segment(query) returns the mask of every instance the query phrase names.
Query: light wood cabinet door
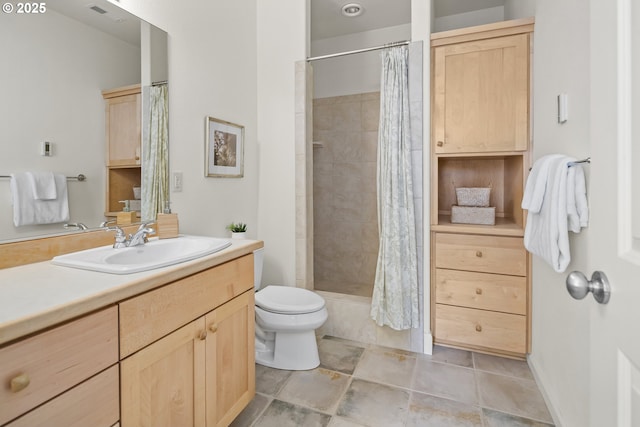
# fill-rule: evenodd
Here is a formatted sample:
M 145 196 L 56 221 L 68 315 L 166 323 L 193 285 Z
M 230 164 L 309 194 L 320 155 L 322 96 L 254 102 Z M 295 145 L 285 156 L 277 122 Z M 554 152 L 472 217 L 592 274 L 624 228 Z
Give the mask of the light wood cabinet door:
M 205 427 L 205 347 L 206 334 L 204 316 L 190 323 L 125 359 L 121 363 L 121 427 Z
M 106 99 L 106 129 L 107 151 L 107 166 L 135 166 L 141 164 L 140 157 L 141 135 L 141 97 L 139 93 Z
M 207 408 L 207 427 L 228 426 L 233 420 L 251 400 L 255 395 L 254 310 L 254 291 L 250 290 L 235 298 L 207 315 L 206 322 L 208 333 L 206 342 Z
M 529 133 L 529 34 L 519 34 L 434 47 L 433 52 L 433 143 L 435 154 L 519 151 L 527 150 Z

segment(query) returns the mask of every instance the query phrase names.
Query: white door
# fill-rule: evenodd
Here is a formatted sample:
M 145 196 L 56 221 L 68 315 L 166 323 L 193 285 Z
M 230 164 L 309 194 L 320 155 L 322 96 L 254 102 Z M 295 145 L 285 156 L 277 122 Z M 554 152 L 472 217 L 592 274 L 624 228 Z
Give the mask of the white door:
M 636 0 L 591 0 L 591 157 L 589 191 L 591 215 L 590 228 L 590 267 L 605 273 L 611 285 L 611 298 L 607 305 L 597 304 L 590 295 L 582 303 L 591 305 L 590 324 L 590 378 L 591 400 L 585 409 L 590 411 L 590 426 L 595 427 L 640 427 L 640 2 Z M 592 272 L 584 272 L 589 278 Z

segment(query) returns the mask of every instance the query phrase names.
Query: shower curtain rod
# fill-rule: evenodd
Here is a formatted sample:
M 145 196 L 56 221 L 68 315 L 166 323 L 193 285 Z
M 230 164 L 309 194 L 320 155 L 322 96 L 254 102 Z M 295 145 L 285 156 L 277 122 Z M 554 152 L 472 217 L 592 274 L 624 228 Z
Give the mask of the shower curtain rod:
M 401 41 L 389 43 L 381 46 L 366 48 L 350 51 L 325 55 L 307 58 L 306 61 L 309 62 L 317 60 L 325 59 L 342 56 L 366 52 L 376 50 L 405 45 L 409 45 L 410 41 L 406 40 L 405 41 Z

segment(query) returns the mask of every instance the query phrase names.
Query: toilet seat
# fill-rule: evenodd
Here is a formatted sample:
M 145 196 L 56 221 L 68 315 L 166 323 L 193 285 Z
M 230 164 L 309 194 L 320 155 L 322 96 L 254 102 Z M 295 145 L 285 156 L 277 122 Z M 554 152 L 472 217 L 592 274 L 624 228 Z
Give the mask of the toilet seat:
M 265 310 L 273 313 L 288 314 L 302 314 L 315 312 L 324 308 L 325 302 L 323 298 L 314 292 L 305 289 L 285 286 L 270 285 L 255 293 L 255 305 Z

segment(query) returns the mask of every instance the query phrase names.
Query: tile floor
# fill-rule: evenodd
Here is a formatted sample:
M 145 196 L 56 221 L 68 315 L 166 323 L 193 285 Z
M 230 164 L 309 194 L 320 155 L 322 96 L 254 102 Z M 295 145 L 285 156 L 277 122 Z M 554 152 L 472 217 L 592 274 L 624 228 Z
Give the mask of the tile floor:
M 321 364 L 318 368 L 308 371 L 284 371 L 256 365 L 256 396 L 231 425 L 235 427 L 244 426 L 264 427 L 313 426 L 344 427 L 365 426 L 378 427 L 408 426 L 465 427 L 534 427 L 552 426 L 552 420 L 526 362 L 435 346 L 432 356 L 359 343 L 332 337 L 324 337 L 318 340 Z

